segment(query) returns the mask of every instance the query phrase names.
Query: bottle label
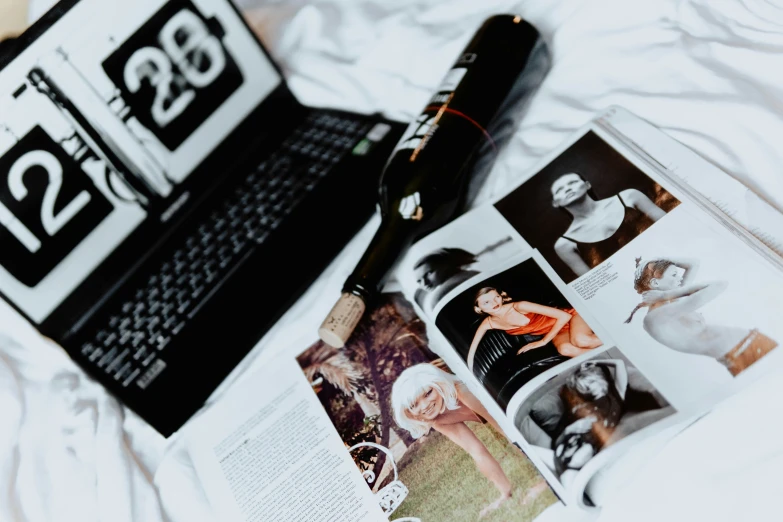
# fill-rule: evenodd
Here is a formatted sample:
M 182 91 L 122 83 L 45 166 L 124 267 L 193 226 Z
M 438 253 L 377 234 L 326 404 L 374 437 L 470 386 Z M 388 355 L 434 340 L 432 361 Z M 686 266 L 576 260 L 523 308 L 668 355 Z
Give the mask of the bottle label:
M 455 67 L 450 70 L 442 81 L 435 94 L 430 100 L 427 108 L 438 105 L 442 105 L 448 102 L 451 96 L 467 72 L 468 69 L 464 67 Z
M 420 116 L 409 125 L 392 154 L 405 150 L 413 150 L 409 161 L 415 161 L 417 156 L 427 145 L 429 141 L 438 129 L 438 122 L 443 115 L 448 113 L 464 119 L 479 129 L 490 142 L 494 144 L 493 140 L 485 128 L 474 120 L 469 115 L 456 110 L 449 105 L 456 91 L 471 67 L 477 60 L 478 54 L 469 52 L 461 55 L 454 66 L 448 71 Z
M 467 68 L 463 67 L 454 67 L 446 75 L 437 91 L 438 93 L 451 92 L 455 91 L 460 82 L 467 72 Z
M 422 144 L 422 140 L 427 139 L 437 129 L 436 118 L 437 115 L 424 113 L 422 114 L 408 126 L 394 152 L 407 149 L 415 149 Z
M 401 199 L 398 211 L 402 218 L 408 220 L 420 221 L 424 217 L 423 210 L 421 206 L 421 196 L 419 192 L 414 193 L 406 196 Z
M 437 122 L 442 112 L 437 110 L 447 105 L 455 91 L 468 71 L 468 68 L 463 65 L 454 67 L 448 71 L 422 114 L 408 126 L 394 152 L 407 149 L 412 150 L 421 150 L 426 146 L 427 142 L 437 129 Z M 460 58 L 458 65 L 473 63 L 476 57 L 475 53 L 468 53 Z

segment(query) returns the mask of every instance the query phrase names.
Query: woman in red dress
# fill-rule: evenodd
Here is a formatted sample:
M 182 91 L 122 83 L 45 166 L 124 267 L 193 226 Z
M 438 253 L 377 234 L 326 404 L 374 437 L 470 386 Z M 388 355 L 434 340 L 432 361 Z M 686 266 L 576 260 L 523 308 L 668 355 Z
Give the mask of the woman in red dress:
M 512 302 L 511 298 L 504 292 L 492 287 L 486 287 L 478 290 L 474 303 L 474 311 L 484 317 L 475 334 L 467 356 L 468 367 L 472 370 L 474 357 L 479 343 L 486 332 L 491 329 L 503 330 L 510 335 L 543 335 L 542 339 L 526 344 L 518 350 L 517 355 L 542 346 L 552 342 L 560 354 L 567 357 L 575 357 L 604 344 L 575 310 L 571 308 L 563 309 L 546 306 L 526 301 Z

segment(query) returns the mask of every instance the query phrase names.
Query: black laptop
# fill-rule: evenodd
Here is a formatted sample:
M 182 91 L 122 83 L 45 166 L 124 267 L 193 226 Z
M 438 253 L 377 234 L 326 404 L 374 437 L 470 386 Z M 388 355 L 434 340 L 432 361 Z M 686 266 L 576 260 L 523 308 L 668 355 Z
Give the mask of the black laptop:
M 126 2 L 99 0 L 65 0 L 14 41 L 0 59 L 0 176 L 0 281 L 1 295 L 48 337 L 62 345 L 76 362 L 166 437 L 184 423 L 369 217 L 375 206 L 378 175 L 405 127 L 377 116 L 307 108 L 296 101 L 275 64 L 229 0 L 137 0 Z

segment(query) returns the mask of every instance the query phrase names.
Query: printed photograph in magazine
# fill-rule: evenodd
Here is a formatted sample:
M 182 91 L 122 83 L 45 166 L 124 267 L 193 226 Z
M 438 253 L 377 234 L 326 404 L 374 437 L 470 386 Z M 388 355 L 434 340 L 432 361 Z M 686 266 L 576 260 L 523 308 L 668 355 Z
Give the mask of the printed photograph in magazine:
M 299 364 L 371 489 L 384 505 L 394 507 L 393 519 L 410 516 L 425 520 L 476 521 L 532 520 L 557 499 L 543 477 L 525 455 L 509 441 L 496 421 L 469 390 L 429 348 L 425 324 L 416 316 L 411 304 L 399 294 L 385 294 L 366 320 L 362 322 L 345 347 L 338 350 L 318 341 L 298 357 Z
M 438 313 L 436 325 L 463 359 L 474 375 L 504 410 L 517 391 L 534 377 L 568 360 L 603 346 L 603 342 L 587 322 L 551 281 L 535 260 L 531 257 L 487 278 L 479 280 L 452 298 Z
M 466 281 L 529 249 L 524 243 L 514 239 L 517 235 L 514 230 L 492 206 L 482 206 L 450 223 L 436 233 L 422 239 L 412 248 L 411 253 L 401 263 L 397 275 L 404 287 L 414 288 L 413 299 L 425 313 L 432 314 L 450 292 Z
M 699 261 L 695 259 L 679 259 L 674 256 L 649 259 L 637 258 L 634 276 L 634 290 L 643 296 L 641 302 L 633 309 L 625 323 L 630 323 L 638 310 L 646 307 L 648 311 L 642 323 L 645 330 L 650 336 L 661 344 L 677 351 L 712 357 L 725 367 L 735 377 L 777 346 L 778 342 L 754 328 L 731 326 L 720 323 L 708 323 L 700 312 L 700 308 L 721 295 L 727 288 L 728 282 L 724 280 L 710 281 L 695 281 L 698 271 Z M 697 333 L 690 327 L 698 323 L 701 327 Z
M 594 132 L 590 131 L 580 138 L 530 179 L 495 204 L 496 208 L 532 247 L 538 249 L 564 282 L 569 283 L 599 265 L 679 205 L 680 201 L 654 181 Z
M 749 251 L 731 245 L 731 238 L 724 239 L 712 228 L 678 211 L 645 234 L 644 240 L 627 247 L 612 260 L 619 275 L 591 301 L 603 325 L 611 324 L 619 338 L 633 338 L 636 342 L 626 350 L 634 359 L 657 373 L 667 372 L 667 396 L 672 398 L 705 395 L 724 388 L 732 382 L 762 370 L 763 362 L 771 359 L 776 352 L 783 334 L 777 311 L 780 293 L 783 289 L 780 274 L 760 259 L 748 255 Z M 674 383 L 684 383 L 675 390 Z
M 571 498 L 585 496 L 584 503 L 591 505 L 589 480 L 604 463 L 589 464 L 603 451 L 633 434 L 676 412 L 663 396 L 621 351 L 613 347 L 567 363 L 544 381 L 523 388 L 509 406 L 509 415 L 526 442 L 560 482 Z

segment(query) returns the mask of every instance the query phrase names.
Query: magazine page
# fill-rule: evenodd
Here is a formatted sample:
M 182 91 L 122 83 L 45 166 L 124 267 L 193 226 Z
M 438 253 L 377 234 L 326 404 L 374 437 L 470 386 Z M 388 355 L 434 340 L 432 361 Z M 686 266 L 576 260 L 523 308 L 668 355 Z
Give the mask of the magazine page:
M 378 504 L 365 486 L 312 390 L 298 366 L 291 358 L 285 358 L 234 387 L 220 403 L 187 426 L 185 434 L 190 455 L 209 501 L 220 520 L 251 522 L 299 522 L 303 520 L 317 520 L 339 522 L 377 522 L 387 520 Z
M 249 377 L 196 421 L 187 434 L 190 451 L 213 506 L 229 506 L 217 512 L 232 514 L 225 520 L 385 520 L 414 522 L 451 521 L 531 521 L 558 501 L 556 495 L 531 460 L 507 437 L 514 429 L 496 405 L 483 403 L 464 379 L 468 374 L 457 375 L 430 349 L 429 330 L 401 293 L 385 293 L 369 312 L 344 348 L 335 349 L 314 338 L 300 341 L 277 363 L 272 363 L 262 375 Z M 330 506 L 329 516 L 298 517 L 289 513 L 305 513 L 324 502 Z
M 634 131 L 636 142 L 622 135 L 606 116 L 585 126 L 525 177 L 525 181 L 494 204 L 476 209 L 417 243 L 401 263 L 398 273 L 401 286 L 435 325 L 444 342 L 439 352 L 452 366 L 462 365 L 512 423 L 525 450 L 553 473 L 546 475 L 557 492 L 562 487 L 567 498 L 586 506 L 600 503 L 609 489 L 590 480 L 618 481 L 600 469 L 650 435 L 688 420 L 782 361 L 777 347 L 783 328 L 775 319 L 775 300 L 783 288 L 783 280 L 770 250 L 734 225 L 746 218 L 741 201 L 747 194 L 729 183 L 715 182 L 715 190 L 738 219 L 716 220 L 709 198 L 694 199 L 682 184 L 673 183 L 666 165 L 687 164 L 693 184 L 701 183 L 697 170 L 704 161 L 682 147 L 666 148 L 670 140 L 656 140 L 648 125 L 633 126 L 634 117 L 625 111 L 612 109 L 623 116 L 622 127 Z M 654 145 L 655 158 L 638 152 L 639 142 Z
M 696 410 L 737 390 L 769 367 L 780 363 L 781 352 L 775 350 L 783 334 L 780 322 L 776 320 L 775 306 L 783 286 L 783 275 L 768 256 L 762 256 L 722 221 L 703 211 L 704 202 L 696 202 L 662 176 L 662 172 L 596 123 L 556 150 L 532 176 L 494 205 L 530 247 L 536 250 L 555 274 L 592 313 L 634 363 L 653 379 L 679 410 Z M 656 164 L 665 165 L 671 161 L 660 148 Z

